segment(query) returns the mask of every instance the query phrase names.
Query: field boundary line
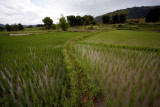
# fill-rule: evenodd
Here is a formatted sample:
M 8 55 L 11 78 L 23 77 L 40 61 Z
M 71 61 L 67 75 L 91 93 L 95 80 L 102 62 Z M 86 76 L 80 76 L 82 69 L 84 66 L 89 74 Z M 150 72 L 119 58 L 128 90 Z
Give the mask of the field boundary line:
M 87 45 L 100 46 L 108 47 L 112 48 L 116 48 L 127 49 L 131 50 L 144 51 L 148 51 L 159 52 L 160 50 L 159 48 L 155 48 L 143 47 L 132 46 L 120 45 L 122 46 L 118 45 L 109 44 L 101 43 L 97 43 L 89 42 L 91 43 L 85 42 L 79 42 L 76 44 L 83 44 Z
M 65 63 L 67 67 L 68 72 L 67 75 L 67 79 L 69 82 L 69 86 L 68 86 L 70 90 L 71 94 L 71 105 L 75 107 L 84 106 L 91 107 L 93 106 L 94 94 L 94 89 L 95 85 L 89 77 L 88 79 L 88 76 L 86 72 L 84 71 L 83 67 L 81 67 L 78 61 L 74 55 L 71 48 L 72 44 L 76 43 L 76 42 L 81 40 L 89 36 L 97 34 L 99 32 L 93 32 L 80 37 L 75 38 L 71 40 L 66 43 L 64 51 L 63 50 L 64 55 Z

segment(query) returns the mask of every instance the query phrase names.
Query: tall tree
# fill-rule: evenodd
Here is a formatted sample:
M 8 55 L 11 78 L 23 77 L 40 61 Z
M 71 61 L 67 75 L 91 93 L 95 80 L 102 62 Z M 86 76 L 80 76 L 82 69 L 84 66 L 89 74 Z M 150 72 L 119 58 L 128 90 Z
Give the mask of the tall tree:
M 109 24 L 111 19 L 110 20 L 110 15 L 106 15 L 108 14 L 102 16 L 102 20 L 104 24 Z
M 91 20 L 92 22 L 94 18 L 92 17 L 94 16 L 88 15 L 84 15 L 86 16 L 83 16 L 84 25 L 90 25 L 91 24 Z
M 6 23 L 5 28 L 7 31 L 17 31 L 25 29 L 24 28 L 22 24 L 17 24 L 19 25 L 15 24 L 11 25 L 7 24 Z
M 47 29 L 51 29 L 53 24 L 53 20 L 49 17 L 46 17 L 42 20 L 44 24 L 45 29 L 46 28 Z
M 17 24 L 12 24 L 14 25 L 11 25 L 13 31 L 18 31 L 19 29 Z
M 69 15 L 71 16 L 67 16 L 67 19 L 71 27 L 72 26 L 76 26 L 76 19 L 74 15 Z
M 83 25 L 83 18 L 80 16 L 76 16 L 75 18 L 76 26 L 80 26 Z
M 95 20 L 91 21 L 92 26 L 93 25 L 96 25 L 98 23 L 96 22 L 98 21 Z
M 24 29 L 23 25 L 19 23 L 17 26 L 18 26 L 18 30 L 23 30 Z
M 6 23 L 5 28 L 7 31 L 12 31 L 12 27 L 8 24 L 7 25 Z
M 152 8 L 149 12 L 146 17 L 146 22 L 156 22 L 160 21 L 160 7 L 154 7 L 156 8 Z
M 125 23 L 127 19 L 127 14 L 125 13 L 120 13 L 119 16 L 119 22 L 121 23 Z
M 112 15 L 112 19 L 114 24 L 119 23 L 120 22 L 119 13 L 116 13 Z
M 60 28 L 64 31 L 67 31 L 68 27 L 68 24 L 64 16 L 62 14 L 62 16 L 59 20 L 59 24 Z
M 37 27 L 44 27 L 44 25 L 42 24 L 37 24 Z
M 4 29 L 4 27 L 0 26 L 0 31 L 3 31 Z

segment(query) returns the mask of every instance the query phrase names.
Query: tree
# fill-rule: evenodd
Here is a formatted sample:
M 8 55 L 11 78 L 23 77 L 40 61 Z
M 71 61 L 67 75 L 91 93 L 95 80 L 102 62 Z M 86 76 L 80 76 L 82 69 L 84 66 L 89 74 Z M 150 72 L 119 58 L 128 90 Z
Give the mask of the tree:
M 12 27 L 8 24 L 7 25 L 6 23 L 5 28 L 7 31 L 12 31 Z
M 112 19 L 114 24 L 119 23 L 120 23 L 119 13 L 115 13 L 114 15 L 113 13 Z
M 108 14 L 102 16 L 102 20 L 104 24 L 109 24 L 111 19 L 110 20 L 110 15 L 106 15 Z
M 5 28 L 7 31 L 17 31 L 25 29 L 24 28 L 22 24 L 17 24 L 19 25 L 15 24 L 11 25 L 7 24 L 6 23 Z
M 83 17 L 79 16 L 69 15 L 71 16 L 67 16 L 67 19 L 71 27 L 72 26 L 79 26 L 83 25 Z
M 83 16 L 84 25 L 90 25 L 91 24 L 91 20 L 92 22 L 94 18 L 92 17 L 94 16 L 88 15 L 84 15 L 86 16 Z
M 71 16 L 67 16 L 67 19 L 70 25 L 71 26 L 75 26 L 76 25 L 75 22 L 76 24 L 76 19 L 74 15 L 69 15 Z
M 19 23 L 17 26 L 18 28 L 18 30 L 23 30 L 24 29 L 23 25 Z
M 64 31 L 67 31 L 68 27 L 68 24 L 64 16 L 62 16 L 59 20 L 59 24 L 60 28 Z
M 92 25 L 96 25 L 97 23 L 96 19 L 95 21 L 94 19 L 91 23 Z
M 125 13 L 120 13 L 119 16 L 119 22 L 121 23 L 125 23 L 127 19 L 127 14 Z
M 3 31 L 4 29 L 4 27 L 0 26 L 0 31 Z
M 51 29 L 53 24 L 53 20 L 51 19 L 49 18 L 51 17 L 46 17 L 42 20 L 44 24 L 44 27 L 47 29 Z
M 37 24 L 37 27 L 44 27 L 44 25 L 42 24 Z
M 56 25 L 54 23 L 52 26 L 53 31 L 54 30 L 56 29 Z
M 83 18 L 80 16 L 76 16 L 75 19 L 76 26 L 80 26 L 83 25 Z
M 146 17 L 146 22 L 156 22 L 160 21 L 160 7 L 154 7 L 156 8 L 152 8 L 149 12 Z
M 12 30 L 13 31 L 18 31 L 19 29 L 17 24 L 13 24 L 12 26 L 11 24 Z
M 32 27 L 34 26 L 31 25 L 27 26 L 27 28 L 34 28 Z

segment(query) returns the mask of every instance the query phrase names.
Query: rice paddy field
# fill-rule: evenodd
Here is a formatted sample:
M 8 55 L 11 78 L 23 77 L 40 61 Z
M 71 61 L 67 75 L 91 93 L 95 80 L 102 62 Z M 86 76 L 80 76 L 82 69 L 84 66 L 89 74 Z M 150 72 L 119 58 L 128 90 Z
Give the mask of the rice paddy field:
M 101 32 L 95 35 L 86 38 L 78 42 L 71 47 L 77 60 L 79 60 L 81 66 L 83 66 L 86 71 L 90 71 L 90 76 L 95 79 L 95 84 L 100 88 L 103 98 L 100 104 L 95 103 L 95 106 L 104 106 L 108 107 L 129 106 L 136 106 L 134 107 L 140 106 L 144 107 L 151 106 L 158 107 L 160 104 L 160 33 L 149 32 L 127 31 L 110 31 L 108 32 Z
M 37 35 L 21 36 L 0 36 L 0 101 L 1 107 L 14 106 L 30 106 L 28 107 L 36 106 L 34 107 L 41 106 L 56 106 L 56 107 L 68 105 L 71 103 L 69 99 L 70 95 L 68 88 L 68 82 L 66 76 L 67 71 L 64 62 L 64 56 L 62 52 L 64 48 L 64 44 L 69 40 L 78 36 L 82 36 L 82 33 L 76 33 L 60 32 L 58 33 L 53 33 Z
M 24 106 L 35 107 L 39 106 L 41 107 L 45 106 L 64 107 L 93 107 L 91 106 L 100 107 L 119 107 L 123 106 L 126 107 L 130 106 L 139 107 L 146 107 L 150 106 L 159 107 L 160 103 L 160 34 L 156 32 L 138 31 L 120 30 L 113 30 L 115 31 L 87 32 L 53 32 L 35 35 L 17 36 L 8 36 L 1 34 L 0 39 L 0 102 L 1 106 Z

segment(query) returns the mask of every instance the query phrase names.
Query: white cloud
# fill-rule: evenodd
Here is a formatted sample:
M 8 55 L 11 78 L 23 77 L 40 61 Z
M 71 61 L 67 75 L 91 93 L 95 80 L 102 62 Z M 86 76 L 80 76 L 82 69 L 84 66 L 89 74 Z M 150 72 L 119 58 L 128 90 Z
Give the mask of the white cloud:
M 103 14 L 107 12 L 110 12 L 115 10 L 124 8 L 129 7 L 145 5 L 156 5 L 160 4 L 160 1 L 158 0 L 86 0 L 88 1 L 84 0 L 0 0 L 0 23 L 5 24 L 7 23 L 12 24 L 16 23 L 29 24 L 35 24 L 42 23 L 42 19 L 47 16 L 51 17 L 53 19 L 54 23 L 57 23 L 60 16 L 62 14 L 65 16 L 73 14 L 74 15 L 81 15 L 90 14 L 95 16 Z

